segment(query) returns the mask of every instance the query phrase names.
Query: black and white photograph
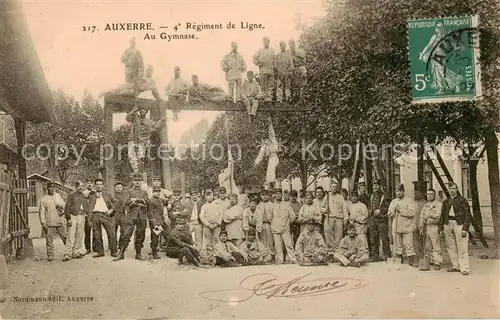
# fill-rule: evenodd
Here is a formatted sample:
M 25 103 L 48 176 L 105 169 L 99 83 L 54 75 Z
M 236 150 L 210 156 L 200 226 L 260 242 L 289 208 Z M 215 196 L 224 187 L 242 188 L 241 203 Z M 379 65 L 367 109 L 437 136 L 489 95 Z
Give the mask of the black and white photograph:
M 289 0 L 176 1 L 82 0 L 0 0 L 0 319 L 440 319 L 500 318 L 500 2 L 496 0 Z

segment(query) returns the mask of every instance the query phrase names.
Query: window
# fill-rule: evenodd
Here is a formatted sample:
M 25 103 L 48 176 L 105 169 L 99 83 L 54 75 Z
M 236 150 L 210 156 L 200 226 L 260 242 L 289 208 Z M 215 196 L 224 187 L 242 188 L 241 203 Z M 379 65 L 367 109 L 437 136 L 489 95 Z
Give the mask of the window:
M 401 182 L 401 169 L 399 164 L 395 163 L 394 164 L 394 187 L 398 186 Z
M 37 206 L 36 187 L 36 181 L 32 180 L 28 180 L 28 206 L 31 207 L 35 207 Z
M 428 164 L 426 163 L 425 162 L 424 169 L 424 181 L 428 182 L 427 183 L 427 189 L 432 188 L 433 188 L 433 174 L 432 170 Z
M 468 164 L 464 163 L 462 165 L 462 196 L 467 199 L 471 199 L 471 195 L 470 176 L 470 170 Z

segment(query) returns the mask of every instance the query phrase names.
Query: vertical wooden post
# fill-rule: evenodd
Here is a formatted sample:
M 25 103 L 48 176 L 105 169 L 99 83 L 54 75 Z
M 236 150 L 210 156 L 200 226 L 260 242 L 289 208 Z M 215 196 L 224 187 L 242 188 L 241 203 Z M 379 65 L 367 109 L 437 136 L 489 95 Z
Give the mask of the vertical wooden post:
M 166 123 L 160 130 L 160 148 L 159 152 L 161 164 L 162 174 L 162 181 L 165 188 L 172 191 L 172 184 L 170 164 L 170 157 L 168 147 L 168 129 Z M 167 108 L 166 104 L 162 103 L 159 107 L 160 111 L 160 115 L 161 119 L 167 119 Z M 171 103 L 168 100 L 167 103 Z
M 26 135 L 26 122 L 18 119 L 14 119 L 15 124 L 16 136 L 17 140 L 18 164 L 18 178 L 23 180 L 27 179 L 26 160 L 23 156 L 22 152 L 26 141 L 25 139 Z
M 419 183 L 418 186 L 421 186 L 424 181 L 424 138 L 421 134 L 417 139 L 418 139 L 417 152 L 417 179 Z
M 110 105 L 106 103 L 106 99 L 104 104 L 105 122 L 105 127 L 104 140 L 105 146 L 104 150 L 105 176 L 106 185 L 108 192 L 112 192 L 113 188 L 114 188 L 115 178 L 114 148 L 112 143 L 113 123 L 113 111 Z
M 152 174 L 153 178 L 158 175 L 161 175 L 161 162 L 159 152 L 159 145 L 161 145 L 160 138 L 160 133 L 153 133 L 151 143 L 155 146 L 150 149 L 151 155 L 150 159 L 152 159 Z M 156 105 L 150 109 L 150 116 L 153 121 L 159 121 L 161 118 L 160 105 Z

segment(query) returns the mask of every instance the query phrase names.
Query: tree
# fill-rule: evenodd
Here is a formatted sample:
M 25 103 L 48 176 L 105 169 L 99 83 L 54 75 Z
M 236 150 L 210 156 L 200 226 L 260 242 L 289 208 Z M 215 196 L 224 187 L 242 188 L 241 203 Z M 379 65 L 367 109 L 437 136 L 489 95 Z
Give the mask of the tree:
M 46 161 L 50 178 L 59 180 L 62 184 L 66 184 L 70 176 L 80 179 L 97 176 L 99 162 L 100 146 L 103 140 L 104 126 L 103 110 L 99 103 L 86 91 L 83 96 L 81 102 L 75 100 L 75 98 L 65 93 L 61 89 L 53 92 L 54 107 L 59 120 L 57 124 L 44 123 L 40 124 L 28 124 L 27 131 L 27 143 L 32 145 L 26 149 L 27 155 L 31 161 Z

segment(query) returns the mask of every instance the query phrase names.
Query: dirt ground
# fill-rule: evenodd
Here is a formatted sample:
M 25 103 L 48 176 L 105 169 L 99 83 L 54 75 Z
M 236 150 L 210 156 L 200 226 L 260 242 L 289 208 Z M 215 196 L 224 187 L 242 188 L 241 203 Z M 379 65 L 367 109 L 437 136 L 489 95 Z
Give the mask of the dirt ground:
M 87 256 L 80 260 L 62 262 L 63 244 L 56 240 L 56 260 L 49 262 L 45 259 L 45 239 L 34 239 L 35 258 L 9 263 L 9 288 L 3 292 L 6 299 L 0 306 L 0 319 L 57 318 L 118 319 L 197 318 L 201 319 L 224 318 L 250 318 L 254 319 L 279 318 L 453 318 L 500 318 L 499 299 L 499 260 L 480 260 L 479 255 L 488 254 L 485 250 L 471 250 L 471 273 L 468 277 L 457 273 L 447 273 L 445 269 L 423 272 L 406 265 L 396 265 L 391 262 L 371 263 L 361 268 L 344 268 L 337 265 L 310 267 L 292 265 L 243 267 L 226 269 L 197 269 L 193 267 L 179 266 L 177 260 L 164 258 L 159 260 L 137 261 L 133 259 L 134 250 L 128 249 L 126 260 L 112 263 L 108 250 L 106 257 L 97 259 Z M 274 293 L 259 291 L 256 285 L 276 277 L 275 283 L 285 283 L 302 276 L 302 280 L 294 285 L 312 285 L 337 280 L 347 286 L 335 290 L 320 292 L 313 289 L 307 294 L 300 294 L 291 287 L 278 289 Z M 60 297 L 61 301 L 35 302 L 19 301 L 23 298 Z M 252 275 L 256 275 L 246 281 L 238 288 L 242 280 Z M 147 254 L 150 248 L 146 245 L 142 254 Z M 68 301 L 68 297 L 74 300 L 79 297 L 81 301 Z

